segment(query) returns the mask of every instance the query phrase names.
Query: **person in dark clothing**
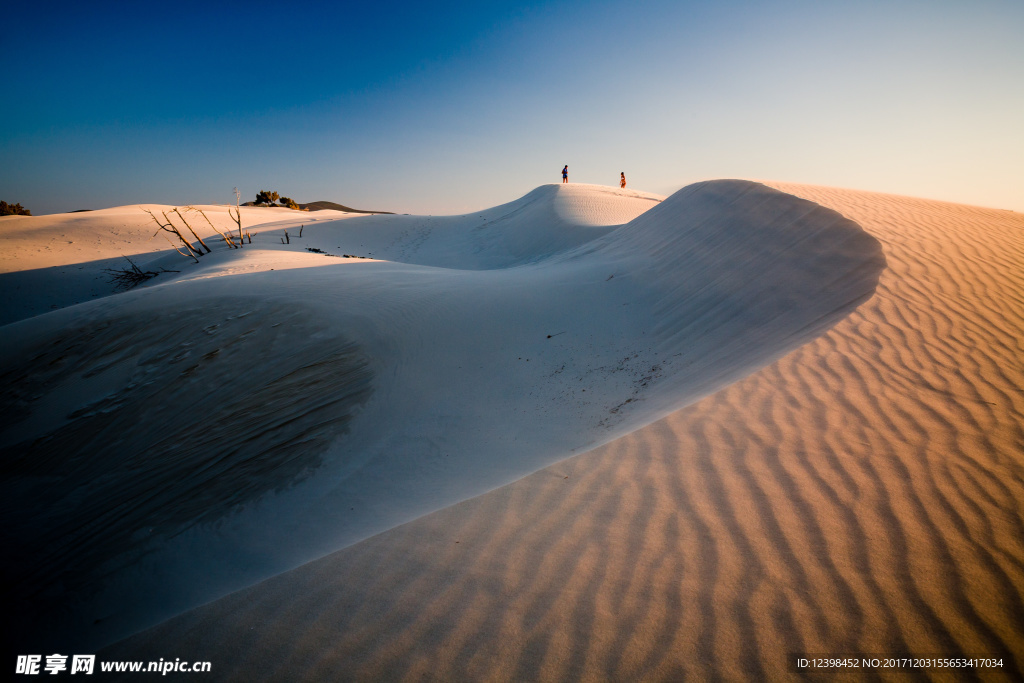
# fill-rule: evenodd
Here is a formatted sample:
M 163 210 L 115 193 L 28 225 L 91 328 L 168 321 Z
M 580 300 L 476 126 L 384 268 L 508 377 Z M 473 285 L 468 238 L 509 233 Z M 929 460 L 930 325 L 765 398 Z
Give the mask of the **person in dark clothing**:
M 562 182 L 567 184 L 568 180 L 568 167 L 569 166 L 565 165 L 562 171 Z

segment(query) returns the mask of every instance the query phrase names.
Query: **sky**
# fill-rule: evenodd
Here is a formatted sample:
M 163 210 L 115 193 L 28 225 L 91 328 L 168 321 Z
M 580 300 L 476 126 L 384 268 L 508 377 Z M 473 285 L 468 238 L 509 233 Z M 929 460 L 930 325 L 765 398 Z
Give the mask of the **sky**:
M 0 70 L 7 92 L 0 102 L 0 198 L 40 214 L 134 204 L 234 203 L 234 186 L 250 201 L 263 188 L 303 202 L 329 200 L 360 208 L 435 215 L 469 212 L 514 200 L 541 184 L 559 182 L 562 165 L 569 164 L 570 181 L 614 185 L 625 171 L 630 187 L 666 195 L 692 182 L 714 178 L 756 178 L 853 188 L 1024 211 L 1024 3 L 1019 0 L 834 0 L 561 2 L 279 2 L 67 3 L 39 0 L 5 8 L 6 29 L 0 37 Z

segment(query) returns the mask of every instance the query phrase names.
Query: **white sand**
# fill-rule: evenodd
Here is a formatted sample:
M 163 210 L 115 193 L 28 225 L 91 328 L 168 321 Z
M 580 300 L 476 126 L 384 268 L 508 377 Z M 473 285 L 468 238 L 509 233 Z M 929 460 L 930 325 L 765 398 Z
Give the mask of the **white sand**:
M 353 221 L 306 231 L 324 245 L 445 268 L 249 250 L 166 283 L 2 327 L 17 360 L 23 415 L 1 435 L 8 454 L 27 438 L 51 435 L 32 452 L 54 468 L 69 467 L 84 488 L 51 484 L 40 467 L 21 466 L 40 485 L 15 492 L 13 514 L 48 514 L 31 528 L 66 546 L 36 564 L 27 585 L 37 590 L 72 563 L 61 604 L 72 608 L 46 636 L 90 646 L 508 481 L 669 414 L 668 419 L 465 503 L 434 513 L 187 615 L 119 646 L 121 653 L 174 644 L 195 653 L 200 638 L 213 659 L 242 678 L 266 671 L 269 652 L 281 678 L 334 676 L 551 678 L 672 677 L 677 672 L 765 675 L 783 666 L 769 649 L 930 643 L 899 631 L 902 642 L 879 636 L 887 590 L 906 586 L 908 535 L 885 514 L 869 523 L 829 508 L 888 483 L 850 470 L 846 454 L 878 450 L 891 460 L 922 458 L 913 448 L 891 447 L 895 406 L 871 420 L 849 406 L 885 398 L 886 339 L 908 340 L 900 296 L 875 297 L 817 341 L 811 341 L 873 294 L 875 281 L 905 282 L 906 238 L 961 243 L 894 199 L 856 193 L 821 194 L 883 241 L 888 271 L 878 242 L 836 214 L 761 186 L 724 180 L 688 188 L 618 230 L 561 208 L 599 204 L 617 191 L 577 186 L 542 188 L 480 220 L 380 217 L 380 236 Z M 1019 467 L 1020 399 L 990 375 L 1010 431 L 989 450 Z M 1013 622 L 977 609 L 948 631 L 981 634 L 972 644 L 992 646 L 991 632 Z M 991 493 L 975 515 L 1011 559 L 1022 554 L 991 526 L 1008 511 Z M 870 339 L 873 352 L 836 352 L 837 341 L 880 321 L 895 332 Z M 1014 274 L 979 278 L 953 253 L 972 296 L 986 302 L 988 280 L 1012 292 Z M 244 275 L 241 265 L 270 258 L 318 267 Z M 1021 322 L 1005 307 L 986 303 L 981 309 L 1013 337 Z M 104 466 L 58 465 L 54 444 L 65 444 Z M 908 373 L 938 387 L 948 352 Z M 943 553 L 937 545 L 915 549 L 914 561 L 941 571 Z M 567 238 L 532 229 L 539 215 L 563 221 Z M 672 412 L 766 364 L 771 365 L 688 409 Z M 992 211 L 1013 243 L 1015 214 Z M 936 613 L 931 593 L 902 607 Z M 928 261 L 910 280 L 923 284 L 939 265 Z M 469 248 L 465 270 L 443 260 Z M 1004 585 L 1020 587 L 1020 575 L 1001 567 Z M 952 505 L 939 499 L 922 504 L 925 513 Z M 863 385 L 865 399 L 836 400 Z M 958 208 L 972 226 L 981 210 Z M 852 214 L 859 201 L 882 212 Z M 978 557 L 977 541 L 955 557 Z

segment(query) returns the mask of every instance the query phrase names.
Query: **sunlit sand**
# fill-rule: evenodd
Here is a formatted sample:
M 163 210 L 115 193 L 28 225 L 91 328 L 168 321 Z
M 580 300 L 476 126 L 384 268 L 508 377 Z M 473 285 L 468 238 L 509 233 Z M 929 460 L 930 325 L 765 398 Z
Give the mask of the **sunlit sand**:
M 460 216 L 380 216 L 242 208 L 255 242 L 237 251 L 220 244 L 196 265 L 151 238 L 155 227 L 137 206 L 56 216 L 0 218 L 4 405 L 3 527 L 15 552 L 2 566 L 28 619 L 16 647 L 98 649 L 109 659 L 154 659 L 182 651 L 233 679 L 639 680 L 783 678 L 796 652 L 1004 654 L 1009 677 L 1021 675 L 1024 635 L 1024 217 L 1013 212 L 807 185 L 723 180 L 692 185 L 671 196 L 579 184 L 542 186 L 512 203 Z M 103 276 L 126 255 L 160 274 L 137 288 L 115 294 Z M 226 207 L 203 207 L 218 227 L 231 228 Z

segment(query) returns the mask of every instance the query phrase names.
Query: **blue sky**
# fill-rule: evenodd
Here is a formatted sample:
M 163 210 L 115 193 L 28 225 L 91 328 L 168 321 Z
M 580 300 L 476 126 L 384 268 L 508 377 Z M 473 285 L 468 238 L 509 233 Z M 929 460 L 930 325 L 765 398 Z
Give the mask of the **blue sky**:
M 251 200 L 259 189 L 274 189 L 299 201 L 327 199 L 355 206 L 415 213 L 459 213 L 510 201 L 542 183 L 557 182 L 562 164 L 570 164 L 570 180 L 613 185 L 624 170 L 632 187 L 666 194 L 692 181 L 720 177 L 768 178 L 890 192 L 1024 211 L 1024 4 L 1016 0 L 945 1 L 605 2 L 492 2 L 258 3 L 54 3 L 41 1 L 4 9 L 8 27 L 0 41 L 0 71 L 8 88 L 0 105 L 0 199 L 25 205 L 36 214 L 146 202 L 174 204 L 231 202 L 235 185 Z

